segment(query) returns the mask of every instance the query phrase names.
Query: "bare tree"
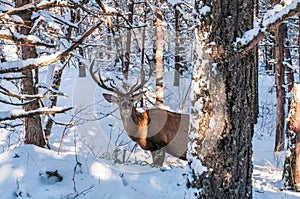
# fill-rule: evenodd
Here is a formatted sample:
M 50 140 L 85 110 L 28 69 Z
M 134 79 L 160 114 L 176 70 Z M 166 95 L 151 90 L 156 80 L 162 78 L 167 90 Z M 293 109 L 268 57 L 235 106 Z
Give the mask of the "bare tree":
M 162 4 L 162 0 L 158 1 L 158 4 L 156 12 L 156 59 L 156 104 L 158 107 L 163 106 L 164 97 L 163 86 L 163 74 L 164 70 L 163 61 L 164 44 L 163 39 L 163 29 L 162 25 L 163 19 L 163 13 L 160 7 Z
M 26 144 L 32 144 L 43 147 L 45 145 L 45 141 L 43 133 L 41 119 L 39 115 L 33 117 L 29 117 L 25 118 L 25 134 Z M 27 69 L 22 74 L 26 77 L 22 79 L 22 90 L 24 94 L 33 95 L 37 93 L 35 89 L 35 82 L 34 81 L 32 69 Z M 24 20 L 24 26 L 20 28 L 19 32 L 23 35 L 28 35 L 31 30 L 33 24 L 32 17 L 32 11 L 25 11 L 19 15 Z M 30 45 L 24 42 L 20 49 L 22 55 L 22 59 L 36 58 L 37 56 L 35 46 Z M 26 111 L 35 110 L 40 107 L 39 102 L 36 100 L 29 104 L 23 106 Z M 27 0 L 26 1 L 16 0 L 16 7 L 20 7 L 25 5 L 31 3 L 31 1 Z M 36 78 L 38 75 L 37 70 L 35 70 Z
M 177 9 L 178 4 L 177 3 L 174 7 L 175 11 L 175 30 L 176 34 L 175 49 L 175 62 L 174 79 L 174 86 L 179 86 L 179 79 L 180 75 L 179 71 L 181 67 L 180 66 L 180 32 L 180 12 L 178 7 Z
M 278 28 L 275 32 L 275 60 L 276 58 L 275 65 L 275 74 L 276 96 L 276 102 L 277 100 L 276 107 L 276 134 L 274 151 L 276 152 L 285 150 L 284 149 L 285 133 L 285 100 L 284 77 L 284 68 L 283 64 L 284 58 L 284 44 L 285 38 L 283 32 L 285 32 L 285 24 L 280 24 Z

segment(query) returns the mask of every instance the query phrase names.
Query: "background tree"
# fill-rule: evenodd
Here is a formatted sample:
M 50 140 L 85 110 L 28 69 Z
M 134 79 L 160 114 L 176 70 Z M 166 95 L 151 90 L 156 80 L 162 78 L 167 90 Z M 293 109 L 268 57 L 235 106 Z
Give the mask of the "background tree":
M 164 71 L 163 58 L 164 49 L 163 30 L 163 25 L 162 27 L 163 19 L 163 13 L 161 9 L 162 4 L 162 0 L 159 0 L 158 3 L 156 10 L 156 51 L 155 55 L 156 59 L 156 104 L 159 108 L 163 106 L 164 96 L 163 75 Z
M 42 127 L 41 119 L 39 115 L 37 115 L 31 118 L 25 118 L 25 133 L 26 131 L 25 140 L 25 144 L 32 144 L 43 147 L 46 143 L 44 137 Z M 22 80 L 22 91 L 24 94 L 33 95 L 37 94 L 35 87 L 36 82 L 34 80 L 32 69 L 28 69 L 21 73 L 25 76 Z M 19 15 L 22 19 L 24 23 L 20 28 L 19 32 L 23 35 L 29 35 L 30 31 L 33 26 L 32 15 L 32 11 L 25 11 Z M 34 58 L 38 57 L 35 46 L 28 45 L 26 42 L 21 45 L 21 51 L 22 59 L 25 60 L 30 58 Z M 35 110 L 40 107 L 39 102 L 36 100 L 29 104 L 23 106 L 26 111 Z M 26 1 L 16 0 L 16 6 L 21 7 L 27 4 L 31 3 L 31 1 Z M 35 72 L 35 80 L 38 80 L 38 68 Z
M 280 24 L 278 28 L 275 31 L 274 51 L 275 59 L 275 75 L 276 97 L 276 126 L 275 145 L 274 150 L 275 152 L 282 151 L 284 150 L 285 132 L 285 98 L 284 77 L 284 68 L 283 64 L 284 60 L 284 51 L 285 35 L 286 30 L 285 28 L 286 24 Z M 272 0 L 271 3 L 273 5 L 280 3 L 280 0 Z
M 25 112 L 19 115 L 7 113 L 8 115 L 0 119 L 2 121 L 6 118 L 11 119 L 25 117 L 25 142 L 29 144 L 34 144 L 40 146 L 45 146 L 45 139 L 39 114 L 54 114 L 58 112 L 63 112 L 70 109 L 61 109 L 53 108 L 56 104 L 56 96 L 66 96 L 64 93 L 59 91 L 61 73 L 66 64 L 55 65 L 58 73 L 54 73 L 54 67 L 51 67 L 52 64 L 61 59 L 65 59 L 73 50 L 81 44 L 83 40 L 97 28 L 97 24 L 82 35 L 82 37 L 70 38 L 69 42 L 66 42 L 66 38 L 61 35 L 63 31 L 67 36 L 66 29 L 71 26 L 78 27 L 73 23 L 62 18 L 59 14 L 63 15 L 68 12 L 68 9 L 61 9 L 65 7 L 69 9 L 80 5 L 71 5 L 66 2 L 43 2 L 15 1 L 15 4 L 7 2 L 8 9 L 3 9 L 0 17 L 2 25 L 0 37 L 6 45 L 10 40 L 12 46 L 18 46 L 23 61 L 17 60 L 5 59 L 6 62 L 2 63 L 0 73 L 8 80 L 7 76 L 13 71 L 14 74 L 12 79 L 14 84 L 18 86 L 18 78 L 22 83 L 22 89 L 21 93 L 16 93 L 10 91 L 1 86 L 2 94 L 7 96 L 8 100 L 2 102 L 13 105 L 24 105 Z M 48 71 L 51 80 L 47 82 L 54 85 L 45 84 L 38 78 L 39 72 L 39 68 L 43 67 L 49 65 L 52 72 Z M 50 98 L 51 103 L 48 108 L 39 108 L 42 106 L 49 106 L 41 102 L 40 98 Z M 24 101 L 21 103 L 9 103 L 11 97 Z M 49 131 L 45 133 L 49 135 L 51 127 L 46 127 Z M 21 72 L 22 76 L 15 74 Z M 19 34 L 14 30 L 19 30 Z

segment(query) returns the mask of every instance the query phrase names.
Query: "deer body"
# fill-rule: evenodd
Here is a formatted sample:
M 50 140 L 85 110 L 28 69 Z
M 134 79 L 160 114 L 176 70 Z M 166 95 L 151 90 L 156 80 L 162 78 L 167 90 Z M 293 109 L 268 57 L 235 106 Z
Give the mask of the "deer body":
M 106 100 L 111 103 L 114 102 L 118 104 L 120 109 L 120 113 L 125 131 L 132 140 L 139 144 L 142 149 L 151 151 L 152 156 L 155 156 L 162 151 L 162 153 L 166 152 L 172 155 L 181 159 L 186 160 L 187 145 L 188 141 L 189 119 L 189 115 L 185 114 L 181 114 L 172 112 L 162 109 L 158 108 L 152 109 L 147 110 L 141 113 L 134 108 L 133 105 L 129 104 L 131 111 L 124 109 L 127 105 L 123 107 L 120 101 L 121 97 L 117 97 L 107 94 L 103 94 Z M 155 165 L 163 165 L 164 155 L 163 153 L 161 157 L 152 157 Z M 128 103 L 126 101 L 122 103 Z
M 124 128 L 128 135 L 133 141 L 137 142 L 142 149 L 151 151 L 152 152 L 163 149 L 164 148 L 166 152 L 174 156 L 185 160 L 186 156 L 188 137 L 188 132 L 189 116 L 184 114 L 179 114 L 168 111 L 161 109 L 151 109 L 146 111 L 142 113 L 133 108 L 131 118 L 126 118 L 122 117 Z M 138 128 L 131 128 L 135 126 Z
M 154 165 L 159 166 L 163 164 L 165 153 L 166 152 L 178 158 L 186 160 L 186 156 L 188 141 L 189 119 L 189 115 L 185 114 L 174 113 L 163 109 L 157 108 L 147 110 L 143 112 L 139 112 L 134 106 L 134 102 L 139 100 L 145 92 L 134 93 L 144 86 L 146 82 L 144 73 L 142 70 L 142 79 L 140 84 L 136 83 L 128 92 L 124 93 L 119 90 L 113 83 L 110 83 L 110 87 L 105 84 L 101 77 L 100 71 L 97 79 L 93 70 L 93 62 L 89 70 L 93 79 L 101 88 L 114 93 L 118 96 L 116 96 L 109 94 L 103 94 L 104 98 L 110 103 L 116 103 L 119 107 L 120 113 L 125 131 L 132 140 L 137 143 L 142 149 L 151 151 Z

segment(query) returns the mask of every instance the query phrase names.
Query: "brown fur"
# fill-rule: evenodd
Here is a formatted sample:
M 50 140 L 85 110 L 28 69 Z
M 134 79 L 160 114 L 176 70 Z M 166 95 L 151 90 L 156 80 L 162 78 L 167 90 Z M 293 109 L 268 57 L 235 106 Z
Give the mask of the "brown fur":
M 142 113 L 138 112 L 134 107 L 130 118 L 122 118 L 123 123 L 125 130 L 131 139 L 139 144 L 142 149 L 151 151 L 152 152 L 163 150 L 172 155 L 181 159 L 186 159 L 187 145 L 188 138 L 189 120 L 189 115 L 183 114 L 174 113 L 166 110 L 160 109 L 151 109 L 146 111 Z M 161 159 L 158 164 L 162 164 Z

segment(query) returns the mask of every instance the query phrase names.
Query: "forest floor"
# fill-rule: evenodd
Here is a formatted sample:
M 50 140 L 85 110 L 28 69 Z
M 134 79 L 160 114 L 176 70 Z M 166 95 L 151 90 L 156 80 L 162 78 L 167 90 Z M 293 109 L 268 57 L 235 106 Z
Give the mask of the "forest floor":
M 185 175 L 186 171 L 185 162 L 170 158 L 163 168 L 155 168 L 133 164 L 120 164 L 107 160 L 108 155 L 104 158 L 99 158 L 99 154 L 109 150 L 110 146 L 100 147 L 111 138 L 95 132 L 108 128 L 90 115 L 89 120 L 76 127 L 65 129 L 61 126 L 54 126 L 54 132 L 51 136 L 51 150 L 39 148 L 31 145 L 13 144 L 16 140 L 20 141 L 20 137 L 17 133 L 1 130 L 0 135 L 0 146 L 3 151 L 0 155 L 0 197 L 4 199 L 14 198 L 19 199 L 69 199 L 73 198 L 92 199 L 150 199 L 154 198 L 175 199 L 184 198 L 185 188 Z M 273 77 L 260 77 L 260 84 L 260 97 L 260 116 L 255 128 L 255 135 L 253 141 L 253 161 L 254 165 L 253 176 L 253 199 L 289 199 L 300 198 L 300 193 L 283 190 L 282 171 L 282 166 L 284 159 L 284 154 L 273 154 L 274 135 L 273 131 L 274 107 L 274 91 L 272 85 Z M 55 118 L 59 121 L 73 121 L 83 116 L 87 116 L 89 111 L 98 111 L 98 109 L 87 105 L 99 100 L 94 97 L 96 93 L 94 83 L 87 79 L 76 79 L 76 70 L 68 69 L 64 76 L 61 90 L 69 94 L 73 101 L 69 99 L 60 99 L 59 104 L 65 106 L 75 106 L 78 114 L 60 114 Z M 59 144 L 62 139 L 62 145 Z

